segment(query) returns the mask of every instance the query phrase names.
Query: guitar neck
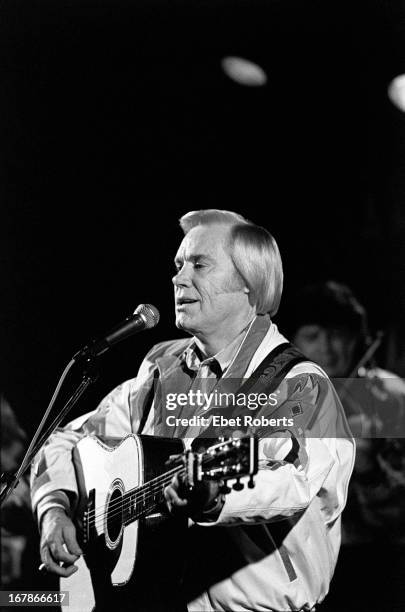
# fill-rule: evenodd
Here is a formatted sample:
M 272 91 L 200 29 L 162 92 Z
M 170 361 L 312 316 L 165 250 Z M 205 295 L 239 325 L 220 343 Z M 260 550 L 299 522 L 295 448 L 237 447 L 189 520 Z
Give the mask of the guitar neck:
M 237 480 L 233 486 L 233 490 L 241 490 L 244 486 L 239 480 L 244 476 L 249 476 L 248 488 L 254 486 L 253 476 L 257 473 L 258 466 L 257 455 L 257 439 L 246 437 L 217 442 L 200 454 L 189 450 L 173 458 L 171 468 L 140 486 L 130 489 L 125 492 L 121 488 L 116 488 L 106 504 L 95 508 L 91 500 L 83 517 L 83 540 L 89 542 L 93 536 L 93 530 L 107 521 L 107 531 L 112 528 L 113 523 L 128 525 L 155 512 L 164 501 L 164 490 L 171 482 L 175 475 L 185 475 L 187 486 L 191 491 L 196 484 L 205 480 L 212 480 L 225 482 L 231 479 Z M 95 444 L 91 439 L 91 445 Z
M 177 474 L 184 472 L 184 466 L 177 466 L 134 489 L 130 490 L 124 494 L 122 502 L 123 524 L 127 525 L 138 519 L 146 517 L 159 507 L 164 501 L 164 488 L 169 485 L 173 477 Z

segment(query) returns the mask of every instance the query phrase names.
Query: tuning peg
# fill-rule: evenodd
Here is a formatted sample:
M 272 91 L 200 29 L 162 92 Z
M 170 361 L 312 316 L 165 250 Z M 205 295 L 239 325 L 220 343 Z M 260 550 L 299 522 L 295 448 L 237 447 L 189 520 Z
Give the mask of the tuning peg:
M 234 483 L 232 488 L 236 491 L 240 491 L 244 489 L 244 485 L 241 483 L 239 477 L 236 482 L 237 483 Z
M 231 492 L 231 488 L 230 488 L 225 484 L 221 486 L 220 491 L 221 493 L 225 494 L 225 495 L 230 493 Z
M 248 487 L 249 488 L 251 489 L 255 487 L 255 482 L 253 477 L 252 474 L 249 478 Z

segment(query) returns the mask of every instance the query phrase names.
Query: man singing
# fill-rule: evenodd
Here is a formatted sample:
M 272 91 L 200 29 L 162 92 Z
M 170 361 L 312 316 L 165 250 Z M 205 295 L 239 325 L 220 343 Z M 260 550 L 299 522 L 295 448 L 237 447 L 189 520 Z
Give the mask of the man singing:
M 250 427 L 247 433 L 259 435 L 259 467 L 255 487 L 222 495 L 219 484 L 211 484 L 190 500 L 176 477 L 165 490 L 167 509 L 175 518 L 185 513 L 189 517 L 188 544 L 181 584 L 172 586 L 177 598 L 174 604 L 168 587 L 159 609 L 168 611 L 187 607 L 190 612 L 314 610 L 327 594 L 340 546 L 340 521 L 354 460 L 354 445 L 339 399 L 325 372 L 319 367 L 294 353 L 271 319 L 278 311 L 283 285 L 282 263 L 277 245 L 270 233 L 235 213 L 221 210 L 204 210 L 185 214 L 179 222 L 185 234 L 175 257 L 174 287 L 176 326 L 188 334 L 187 338 L 159 343 L 147 355 L 136 378 L 126 382 L 109 394 L 95 411 L 78 419 L 53 435 L 37 458 L 33 471 L 32 497 L 41 530 L 41 558 L 48 571 L 67 577 L 76 571 L 75 563 L 82 553 L 77 541 L 73 518 L 78 496 L 78 487 L 71 459 L 73 446 L 86 434 L 123 437 L 131 432 L 159 436 L 182 437 L 187 445 L 204 434 L 204 426 L 185 426 L 180 418 L 173 427 L 168 425 L 164 395 L 169 391 L 178 394 L 203 389 L 206 398 L 228 380 L 245 380 L 262 373 L 264 391 L 276 393 L 276 405 L 261 406 L 254 412 L 258 419 L 270 416 L 287 425 L 279 427 Z M 191 407 L 182 406 L 178 414 L 191 416 Z M 198 406 L 198 411 L 208 418 L 211 408 Z M 147 604 L 132 608 L 129 601 L 128 610 L 147 610 Z M 151 578 L 148 587 L 153 591 L 155 577 Z M 274 390 L 275 375 L 279 384 Z M 149 610 L 156 609 L 156 600 Z

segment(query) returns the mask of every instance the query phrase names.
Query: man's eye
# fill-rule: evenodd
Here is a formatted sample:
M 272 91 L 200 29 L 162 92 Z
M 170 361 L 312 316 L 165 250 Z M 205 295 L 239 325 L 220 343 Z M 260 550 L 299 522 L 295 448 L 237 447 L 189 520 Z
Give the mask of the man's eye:
M 195 264 L 194 262 L 194 268 L 196 269 L 200 269 L 204 267 L 205 266 L 201 263 L 196 262 Z

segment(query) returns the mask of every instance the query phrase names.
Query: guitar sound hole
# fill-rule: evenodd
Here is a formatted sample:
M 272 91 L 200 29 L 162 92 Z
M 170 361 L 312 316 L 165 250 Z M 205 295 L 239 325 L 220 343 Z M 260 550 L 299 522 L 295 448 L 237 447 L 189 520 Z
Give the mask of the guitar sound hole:
M 109 501 L 108 516 L 106 525 L 108 536 L 111 542 L 115 542 L 117 539 L 120 533 L 122 525 L 122 514 L 123 510 L 122 503 L 122 494 L 119 489 L 115 489 L 112 494 Z

